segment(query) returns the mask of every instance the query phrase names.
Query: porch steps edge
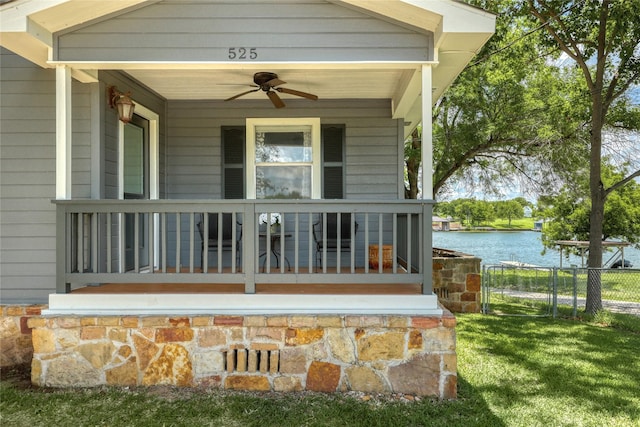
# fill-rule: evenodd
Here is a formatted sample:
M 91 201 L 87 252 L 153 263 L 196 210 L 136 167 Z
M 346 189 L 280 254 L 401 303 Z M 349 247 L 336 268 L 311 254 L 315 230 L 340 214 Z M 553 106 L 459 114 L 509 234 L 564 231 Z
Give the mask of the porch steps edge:
M 309 294 L 304 295 L 278 294 L 213 294 L 207 295 L 195 294 L 52 294 L 49 297 L 49 308 L 42 311 L 42 316 L 77 315 L 146 315 L 169 314 L 225 314 L 244 315 L 263 314 L 342 314 L 413 315 L 442 316 L 443 310 L 439 307 L 436 295 L 335 295 Z

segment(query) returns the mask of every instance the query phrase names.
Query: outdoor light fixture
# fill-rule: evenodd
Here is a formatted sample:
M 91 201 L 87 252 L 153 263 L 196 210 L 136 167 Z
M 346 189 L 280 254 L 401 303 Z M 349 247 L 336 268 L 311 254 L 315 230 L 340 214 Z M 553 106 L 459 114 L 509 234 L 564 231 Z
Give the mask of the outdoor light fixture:
M 117 108 L 119 120 L 125 123 L 129 123 L 132 118 L 134 112 L 135 106 L 130 97 L 130 92 L 125 93 L 119 92 L 115 86 L 110 86 L 107 88 L 108 94 L 108 103 L 111 108 Z

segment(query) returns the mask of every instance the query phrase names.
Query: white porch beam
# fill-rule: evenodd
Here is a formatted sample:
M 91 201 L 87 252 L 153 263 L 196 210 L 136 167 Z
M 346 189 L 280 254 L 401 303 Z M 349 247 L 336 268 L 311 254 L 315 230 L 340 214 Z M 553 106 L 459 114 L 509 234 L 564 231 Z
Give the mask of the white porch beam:
M 419 67 L 414 70 L 405 72 L 410 74 L 405 80 L 404 82 L 401 82 L 401 87 L 397 94 L 393 97 L 392 112 L 392 116 L 394 119 L 407 117 L 415 102 L 420 92 L 422 82 L 421 77 L 421 70 Z
M 58 66 L 56 69 L 56 199 L 71 199 L 72 195 L 72 184 L 71 180 L 72 174 L 71 156 L 72 148 L 72 88 L 71 69 L 64 66 Z

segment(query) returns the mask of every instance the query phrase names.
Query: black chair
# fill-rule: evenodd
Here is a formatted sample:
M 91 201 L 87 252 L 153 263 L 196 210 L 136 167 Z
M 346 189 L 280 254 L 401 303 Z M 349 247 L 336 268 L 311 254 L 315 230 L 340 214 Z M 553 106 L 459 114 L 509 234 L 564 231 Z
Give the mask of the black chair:
M 220 250 L 225 251 L 232 251 L 234 240 L 236 243 L 236 265 L 240 265 L 240 248 L 242 236 L 242 224 L 236 220 L 236 236 L 233 235 L 233 226 L 232 228 L 233 216 L 229 213 L 222 213 L 222 233 L 220 245 Z M 218 213 L 210 213 L 208 216 L 208 233 L 207 246 L 209 250 L 218 251 L 219 229 Z M 201 214 L 200 219 L 197 225 L 201 240 L 201 268 L 204 268 L 204 249 L 205 245 L 204 232 L 204 214 Z
M 325 247 L 327 252 L 337 252 L 339 247 L 341 252 L 351 249 L 351 214 L 343 212 L 340 216 L 340 236 L 338 236 L 338 213 L 326 213 L 326 241 L 324 240 L 325 234 L 323 231 L 323 214 L 319 218 L 313 225 L 313 236 L 316 246 L 316 265 L 322 267 L 323 259 L 322 259 Z M 354 221 L 354 239 L 358 229 L 358 223 Z

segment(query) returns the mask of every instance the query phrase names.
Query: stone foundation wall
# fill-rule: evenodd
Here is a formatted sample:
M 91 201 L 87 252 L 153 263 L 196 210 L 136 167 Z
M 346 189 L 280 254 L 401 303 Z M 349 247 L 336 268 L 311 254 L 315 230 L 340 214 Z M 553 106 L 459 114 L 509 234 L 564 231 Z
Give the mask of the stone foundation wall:
M 0 306 L 0 367 L 5 367 L 19 365 L 31 362 L 33 354 L 32 334 L 31 329 L 27 324 L 29 318 L 40 316 L 41 312 L 47 306 L 37 305 L 24 306 L 16 305 L 14 306 Z
M 455 317 L 447 310 L 442 317 L 304 315 L 256 316 L 134 317 L 33 317 L 26 323 L 33 331 L 32 383 L 43 386 L 94 386 L 106 384 L 120 386 L 154 385 L 199 386 L 230 389 L 286 392 L 304 390 L 328 392 L 355 390 L 376 393 L 399 393 L 437 397 L 443 399 L 456 398 L 456 358 Z
M 479 313 L 481 309 L 481 271 L 480 267 L 481 259 L 470 255 L 454 251 L 434 248 L 433 253 L 433 291 L 438 297 L 439 302 L 452 312 Z

